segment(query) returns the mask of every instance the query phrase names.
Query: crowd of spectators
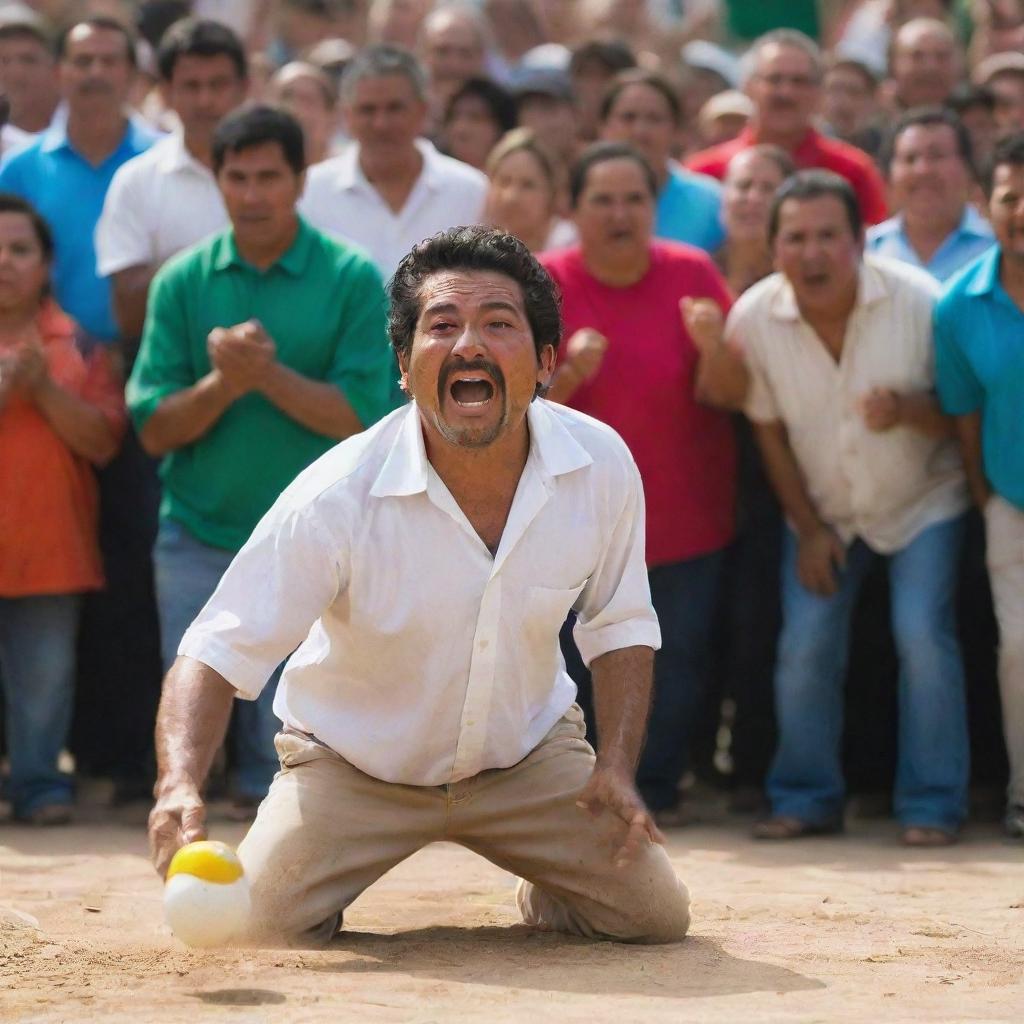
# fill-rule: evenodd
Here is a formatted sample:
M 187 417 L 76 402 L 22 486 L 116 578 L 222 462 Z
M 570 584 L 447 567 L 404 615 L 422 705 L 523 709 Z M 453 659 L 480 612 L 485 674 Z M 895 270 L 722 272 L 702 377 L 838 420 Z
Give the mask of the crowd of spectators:
M 562 292 L 564 336 L 548 396 L 610 424 L 628 443 L 645 488 L 648 577 L 663 636 L 639 790 L 664 827 L 690 821 L 689 789 L 709 782 L 731 790 L 735 810 L 762 811 L 754 835 L 779 840 L 842 829 L 847 797 L 888 795 L 908 845 L 952 843 L 970 814 L 998 808 L 1009 836 L 1024 837 L 1024 311 L 1024 2 L 1016 0 L 194 0 L 39 0 L 0 4 L 0 634 L 6 797 L 15 820 L 52 825 L 72 820 L 76 778 L 110 778 L 114 802 L 145 798 L 153 782 L 152 730 L 162 677 L 190 624 L 259 520 L 302 468 L 404 403 L 386 331 L 388 279 L 413 245 L 455 224 L 487 224 L 520 237 Z M 216 778 L 240 817 L 251 815 L 275 771 L 273 684 L 255 701 L 241 700 Z M 572 641 L 572 615 L 562 630 L 563 657 L 594 736 L 588 669 Z M 438 631 L 445 630 L 444 580 L 437 580 Z

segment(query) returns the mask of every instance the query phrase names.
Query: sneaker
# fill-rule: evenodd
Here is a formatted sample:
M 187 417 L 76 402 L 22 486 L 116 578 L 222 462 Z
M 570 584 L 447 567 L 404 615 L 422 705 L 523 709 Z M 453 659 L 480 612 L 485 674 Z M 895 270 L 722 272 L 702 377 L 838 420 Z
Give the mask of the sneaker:
M 1024 805 L 1018 804 L 1012 804 L 1008 806 L 1004 819 L 1004 829 L 1007 835 L 1012 838 L 1024 838 Z

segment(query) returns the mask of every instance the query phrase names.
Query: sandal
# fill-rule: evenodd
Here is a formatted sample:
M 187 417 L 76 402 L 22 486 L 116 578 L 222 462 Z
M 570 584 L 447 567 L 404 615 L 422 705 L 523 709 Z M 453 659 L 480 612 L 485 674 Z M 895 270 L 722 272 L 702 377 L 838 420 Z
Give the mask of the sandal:
M 903 845 L 911 847 L 930 848 L 950 846 L 957 842 L 957 836 L 955 832 L 935 827 L 917 826 L 908 826 L 903 830 L 902 839 Z
M 835 834 L 843 831 L 841 822 L 833 820 L 818 823 L 810 822 L 790 816 L 775 816 L 755 824 L 752 831 L 753 838 L 764 840 L 786 840 L 814 836 Z

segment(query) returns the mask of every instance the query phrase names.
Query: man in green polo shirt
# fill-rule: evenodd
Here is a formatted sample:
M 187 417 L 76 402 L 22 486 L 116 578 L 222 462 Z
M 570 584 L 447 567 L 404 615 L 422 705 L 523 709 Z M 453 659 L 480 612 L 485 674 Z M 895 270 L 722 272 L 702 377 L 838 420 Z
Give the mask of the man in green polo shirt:
M 232 226 L 168 262 L 153 280 L 139 356 L 128 384 L 128 403 L 144 448 L 162 458 L 163 499 L 155 559 L 164 664 L 171 666 L 182 634 L 210 596 L 233 556 L 293 477 L 339 441 L 374 423 L 393 408 L 395 369 L 386 334 L 386 300 L 380 275 L 367 257 L 311 228 L 296 213 L 305 171 L 302 130 L 290 115 L 267 107 L 252 107 L 229 115 L 218 127 L 213 144 L 213 166 Z M 236 799 L 250 807 L 262 798 L 278 765 L 272 742 L 278 726 L 272 708 L 274 685 L 255 704 L 240 704 L 235 729 Z

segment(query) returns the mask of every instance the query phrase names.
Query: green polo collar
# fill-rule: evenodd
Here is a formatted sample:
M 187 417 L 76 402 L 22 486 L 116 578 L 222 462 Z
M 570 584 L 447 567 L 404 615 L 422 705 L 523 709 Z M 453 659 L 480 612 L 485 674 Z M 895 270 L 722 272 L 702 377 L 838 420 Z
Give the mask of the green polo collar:
M 279 259 L 262 273 L 269 273 L 280 268 L 293 277 L 300 277 L 304 272 L 309 262 L 314 236 L 314 232 L 303 219 L 299 216 L 297 233 L 291 245 Z M 213 243 L 212 266 L 215 271 L 222 271 L 234 266 L 261 273 L 240 255 L 236 246 L 233 228 L 228 228 Z

